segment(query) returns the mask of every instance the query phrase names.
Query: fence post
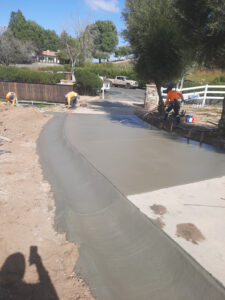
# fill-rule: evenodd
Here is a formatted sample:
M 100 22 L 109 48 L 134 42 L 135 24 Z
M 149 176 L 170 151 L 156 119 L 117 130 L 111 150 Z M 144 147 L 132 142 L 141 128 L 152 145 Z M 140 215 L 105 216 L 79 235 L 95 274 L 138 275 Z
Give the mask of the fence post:
M 204 106 L 206 101 L 208 88 L 208 83 L 205 87 L 204 98 L 203 99 L 202 106 Z

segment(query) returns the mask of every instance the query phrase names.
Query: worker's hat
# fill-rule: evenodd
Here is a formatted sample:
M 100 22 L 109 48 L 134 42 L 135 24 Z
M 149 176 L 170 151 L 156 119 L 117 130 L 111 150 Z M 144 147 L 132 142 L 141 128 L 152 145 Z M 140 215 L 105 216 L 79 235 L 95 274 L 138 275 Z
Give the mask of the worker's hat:
M 13 100 L 15 96 L 15 95 L 12 91 L 9 96 L 9 98 Z
M 173 85 L 172 83 L 168 85 L 166 92 L 167 93 L 174 88 L 174 83 Z

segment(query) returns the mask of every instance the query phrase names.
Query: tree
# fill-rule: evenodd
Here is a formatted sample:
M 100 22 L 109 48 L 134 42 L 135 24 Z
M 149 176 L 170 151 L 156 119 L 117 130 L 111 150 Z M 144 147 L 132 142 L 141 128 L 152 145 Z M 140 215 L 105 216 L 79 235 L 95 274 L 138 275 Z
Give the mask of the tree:
M 93 37 L 94 44 L 94 48 L 92 54 L 94 58 L 99 59 L 100 64 L 102 59 L 109 59 L 111 53 L 113 53 L 117 44 L 118 44 L 118 39 L 116 27 L 112 21 L 107 20 L 105 21 L 97 21 L 93 24 L 90 27 L 90 31 Z
M 124 37 L 130 44 L 137 59 L 136 62 L 136 68 L 137 72 L 142 79 L 155 82 L 159 96 L 159 105 L 160 111 L 163 111 L 163 100 L 161 94 L 161 86 L 167 82 L 167 83 L 182 77 L 183 73 L 190 62 L 190 57 L 187 51 L 178 25 L 175 19 L 172 0 L 148 0 L 144 1 L 140 0 L 126 0 L 126 7 L 123 13 L 127 28 L 123 33 Z
M 2 32 L 4 33 L 0 33 L 0 64 L 6 65 L 18 63 L 31 63 L 32 59 L 32 54 L 33 48 L 31 43 L 29 42 L 24 43 L 14 37 L 12 32 L 8 29 L 9 30 Z
M 122 46 L 118 47 L 115 51 L 115 57 L 120 57 L 118 58 L 125 57 L 126 57 L 130 55 L 131 53 L 132 55 L 132 51 L 130 46 Z
M 76 26 L 73 26 L 73 37 L 69 35 L 66 31 L 63 31 L 60 37 L 61 54 L 60 55 L 65 58 L 69 58 L 71 65 L 72 79 L 75 80 L 75 76 L 74 71 L 76 66 L 80 64 L 84 64 L 89 57 L 92 49 L 92 39 L 90 33 L 90 27 L 87 22 L 83 24 L 81 22 L 79 18 L 78 18 Z
M 191 46 L 193 54 L 192 57 L 200 64 L 209 67 L 216 67 L 221 69 L 225 69 L 225 20 L 224 16 L 225 12 L 225 0 L 175 0 L 176 13 L 176 17 L 183 32 L 184 38 L 188 41 Z M 220 127 L 225 131 L 225 101 L 223 101 L 223 110 L 219 124 Z
M 38 51 L 47 50 L 47 49 L 51 50 L 56 51 L 58 50 L 59 42 L 59 38 L 55 31 L 53 30 L 46 30 L 35 22 L 30 20 L 26 20 L 21 11 L 19 10 L 16 12 L 12 12 L 11 15 L 9 25 L 10 30 L 13 32 L 14 37 L 22 41 L 31 41 Z

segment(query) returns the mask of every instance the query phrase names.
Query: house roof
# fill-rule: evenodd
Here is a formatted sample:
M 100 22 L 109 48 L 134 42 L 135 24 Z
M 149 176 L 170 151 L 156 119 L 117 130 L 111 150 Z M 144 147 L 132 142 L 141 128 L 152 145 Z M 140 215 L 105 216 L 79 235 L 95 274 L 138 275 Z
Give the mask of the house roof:
M 47 51 L 43 51 L 40 53 L 44 56 L 47 56 L 56 57 L 58 53 L 54 51 L 46 50 Z

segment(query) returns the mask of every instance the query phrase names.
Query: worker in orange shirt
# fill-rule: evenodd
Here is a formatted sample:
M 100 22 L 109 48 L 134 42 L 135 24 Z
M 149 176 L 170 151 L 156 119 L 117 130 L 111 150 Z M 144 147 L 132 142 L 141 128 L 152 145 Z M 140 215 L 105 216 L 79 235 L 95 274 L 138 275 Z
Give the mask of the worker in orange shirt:
M 8 100 L 8 104 L 10 101 L 11 104 L 15 106 L 17 100 L 17 96 L 15 92 L 9 92 L 8 94 L 7 92 L 6 99 Z
M 180 122 L 180 117 L 179 113 L 180 107 L 180 103 L 179 98 L 181 98 L 184 102 L 184 98 L 183 95 L 175 90 L 173 90 L 173 85 L 169 85 L 167 89 L 167 96 L 166 101 L 164 105 L 166 107 L 168 104 L 168 108 L 166 110 L 164 120 L 167 120 L 169 112 L 173 109 L 175 113 L 176 121 L 177 126 Z
M 65 95 L 65 97 L 67 100 L 68 108 L 74 108 L 77 101 L 78 95 L 76 92 L 72 91 L 68 93 Z

